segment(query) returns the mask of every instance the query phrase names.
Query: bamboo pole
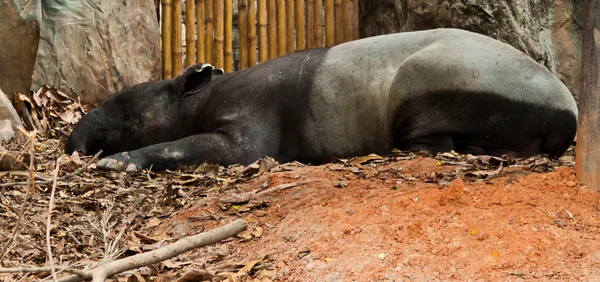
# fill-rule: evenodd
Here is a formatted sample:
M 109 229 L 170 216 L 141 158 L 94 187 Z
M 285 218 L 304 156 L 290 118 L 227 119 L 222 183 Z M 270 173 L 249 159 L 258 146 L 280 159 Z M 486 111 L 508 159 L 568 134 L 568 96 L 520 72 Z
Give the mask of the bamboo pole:
M 325 18 L 326 40 L 326 46 L 329 47 L 335 45 L 335 27 L 336 29 L 334 18 L 335 20 L 335 17 L 334 12 L 335 14 L 334 5 L 334 0 L 325 0 Z
M 205 55 L 206 51 L 205 50 L 205 18 L 204 13 L 205 5 L 204 0 L 196 0 L 196 20 L 197 30 L 196 53 L 196 63 L 202 63 L 206 62 Z
M 294 18 L 295 14 L 294 9 L 295 8 L 294 4 L 294 0 L 286 0 L 287 9 L 286 10 L 287 21 L 286 28 L 287 28 L 286 33 L 287 43 L 286 41 L 287 49 L 287 53 L 291 53 L 295 51 L 295 35 L 294 22 L 295 22 Z
M 186 62 L 185 66 L 187 67 L 192 65 L 195 61 L 195 49 L 196 45 L 194 25 L 195 25 L 194 5 L 194 1 L 188 0 L 186 2 L 185 20 L 186 34 L 186 58 L 185 62 Z
M 171 79 L 172 77 L 172 32 L 172 0 L 162 0 L 162 20 L 162 39 L 163 71 L 163 79 Z
M 268 55 L 268 59 L 272 59 L 276 57 L 277 45 L 277 39 L 276 34 L 277 30 L 276 19 L 276 4 L 275 0 L 268 0 L 267 5 L 267 18 L 268 16 L 267 25 Z
M 233 41 L 233 37 L 232 33 L 233 29 L 233 0 L 225 0 L 225 39 L 225 48 L 224 52 L 225 66 L 225 72 L 229 73 L 233 71 L 233 47 L 232 45 Z
M 314 48 L 315 32 L 315 17 L 314 4 L 314 0 L 306 0 L 306 48 Z
M 598 14 L 600 11 L 600 3 L 593 0 L 591 1 L 583 1 L 583 5 L 582 9 L 584 16 L 583 39 L 582 47 L 581 86 L 581 91 L 579 99 L 579 116 L 577 132 L 577 139 L 575 168 L 577 179 L 585 185 L 597 191 L 600 191 L 600 148 L 597 143 L 600 138 L 600 102 L 600 42 L 598 33 L 600 29 L 600 18 Z
M 205 3 L 205 40 L 204 38 L 205 44 L 205 63 L 214 64 L 213 51 L 213 29 L 214 31 L 213 24 L 213 0 L 206 0 Z
M 258 4 L 259 8 L 258 13 L 259 35 L 259 62 L 263 62 L 268 59 L 268 55 L 267 28 L 267 0 L 258 0 Z
M 224 68 L 224 0 L 214 0 L 213 4 L 214 34 L 214 61 L 213 65 L 217 68 Z
M 173 24 L 172 29 L 173 27 L 172 49 L 173 59 L 172 64 L 173 68 L 173 76 L 177 76 L 181 73 L 183 69 L 182 48 L 182 0 L 174 0 L 173 5 L 173 16 L 172 20 Z
M 343 42 L 347 42 L 351 40 L 352 40 L 351 10 L 352 5 L 351 0 L 343 0 L 342 4 L 343 8 L 343 13 L 342 18 L 343 24 L 342 28 L 343 32 Z
M 285 0 L 277 0 L 277 51 L 279 56 L 285 55 L 287 50 L 286 43 L 286 34 L 285 36 L 286 30 L 285 21 L 286 17 L 285 4 Z
M 256 55 L 257 40 L 256 37 L 256 8 L 255 4 L 256 4 L 254 0 L 248 0 L 248 34 L 247 38 L 248 42 L 248 66 L 250 67 L 255 65 L 257 60 Z
M 297 0 L 295 1 L 296 5 L 296 50 L 302 50 L 306 48 L 306 43 L 305 38 L 306 34 L 305 23 L 305 4 L 304 0 Z
M 238 24 L 239 32 L 238 30 L 240 48 L 239 46 L 240 58 L 240 70 L 245 70 L 248 66 L 248 60 L 247 31 L 248 27 L 247 10 L 247 0 L 238 0 L 238 17 L 239 21 Z
M 358 0 L 351 0 L 353 1 L 353 5 L 352 14 L 353 12 L 352 21 L 352 35 L 353 33 L 352 39 L 354 40 L 358 40 L 359 38 L 359 15 L 360 17 L 359 11 L 359 7 Z
M 335 0 L 335 45 L 343 43 L 343 18 L 342 14 L 343 14 L 342 0 Z
M 314 16 L 315 21 L 314 46 L 317 47 L 323 47 L 323 0 L 314 0 L 315 4 L 314 11 L 315 15 Z

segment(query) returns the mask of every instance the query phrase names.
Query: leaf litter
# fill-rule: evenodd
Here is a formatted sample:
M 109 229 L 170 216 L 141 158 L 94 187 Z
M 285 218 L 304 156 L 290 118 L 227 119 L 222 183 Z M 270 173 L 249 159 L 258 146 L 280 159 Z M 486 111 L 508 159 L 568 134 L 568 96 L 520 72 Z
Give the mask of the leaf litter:
M 457 212 L 476 215 L 478 206 L 487 195 L 478 195 L 466 200 L 465 193 L 477 193 L 492 183 L 527 183 L 524 178 L 531 174 L 542 177 L 560 167 L 569 180 L 564 185 L 570 189 L 582 189 L 567 171 L 574 165 L 574 151 L 572 147 L 563 157 L 556 159 L 539 156 L 526 159 L 467 155 L 450 152 L 432 156 L 423 152 L 395 152 L 384 156 L 374 154 L 347 159 L 341 158 L 321 166 L 312 166 L 296 162 L 280 164 L 267 157 L 247 166 L 235 165 L 227 167 L 209 164 L 162 172 L 145 171 L 131 174 L 96 170 L 93 163 L 79 174 L 58 182 L 51 232 L 51 242 L 56 266 L 78 269 L 89 268 L 104 262 L 160 248 L 182 237 L 206 231 L 238 218 L 245 218 L 250 222 L 247 230 L 224 242 L 193 251 L 154 265 L 119 275 L 117 280 L 196 281 L 245 281 L 308 280 L 316 274 L 302 267 L 320 262 L 338 266 L 337 270 L 322 266 L 319 278 L 329 275 L 360 279 L 394 277 L 380 265 L 397 261 L 396 269 L 405 269 L 415 277 L 449 279 L 453 277 L 440 273 L 415 271 L 416 267 L 432 260 L 420 251 L 402 253 L 401 249 L 374 245 L 373 261 L 363 260 L 344 274 L 344 249 L 349 259 L 357 259 L 352 250 L 367 252 L 361 241 L 370 239 L 362 237 L 337 248 L 331 238 L 341 240 L 330 227 L 344 231 L 341 236 L 369 236 L 373 241 L 380 236 L 393 236 L 376 233 L 369 226 L 377 225 L 377 214 L 414 210 L 424 214 L 418 221 L 395 221 L 384 223 L 410 236 L 395 239 L 396 244 L 440 254 L 457 252 L 451 244 L 445 247 L 432 238 L 423 241 L 421 237 L 435 236 L 436 232 L 422 224 L 451 219 Z M 24 184 L 0 188 L 0 238 L 11 237 L 21 206 L 25 205 L 24 220 L 17 230 L 15 240 L 0 263 L 2 267 L 46 266 L 45 223 L 50 189 L 49 185 L 38 185 L 26 203 L 27 188 Z M 55 161 L 62 153 L 66 135 L 83 115 L 92 109 L 93 105 L 81 105 L 55 89 L 44 86 L 30 98 L 23 97 L 35 119 L 33 124 L 39 131 L 36 137 L 34 157 L 37 180 L 49 180 Z M 29 153 L 23 139 L 0 145 L 5 148 L 9 159 L 0 172 L 0 183 L 26 181 Z M 583 222 L 581 209 L 565 205 L 553 208 L 550 224 L 562 230 L 588 231 L 597 229 L 596 222 Z M 357 226 L 350 226 L 333 215 L 340 211 L 345 216 L 359 217 L 365 210 L 363 197 L 371 192 L 397 196 L 371 199 L 369 203 L 389 199 L 394 201 L 377 209 Z M 577 271 L 544 269 L 543 273 L 530 266 L 517 271 L 528 278 L 564 278 L 587 277 Z M 60 177 L 84 167 L 91 157 L 74 154 L 62 157 Z M 493 227 L 472 225 L 462 230 L 467 238 L 477 229 L 476 242 L 492 242 L 498 235 Z M 0 274 L 0 281 L 48 279 L 49 272 Z M 507 278 L 511 275 L 504 264 L 496 267 L 478 266 L 485 277 Z M 503 206 L 524 195 L 503 196 L 487 199 L 495 205 Z M 498 250 L 491 247 L 486 252 L 490 258 L 501 259 L 513 250 Z M 530 208 L 542 208 L 546 203 L 535 197 L 520 201 Z M 426 207 L 434 199 L 448 215 L 441 216 Z M 473 269 L 455 272 L 455 278 L 472 277 Z M 510 223 L 523 224 L 515 215 L 506 215 Z M 322 231 L 305 236 L 315 226 L 324 226 Z M 450 261 L 435 261 L 442 267 L 454 267 Z M 313 224 L 298 229 L 294 226 L 306 221 Z M 450 241 L 463 237 L 455 234 L 445 238 Z M 363 201 L 363 206 L 350 205 L 357 200 Z M 323 213 L 315 217 L 314 210 L 319 210 Z M 464 265 L 475 265 L 467 259 Z

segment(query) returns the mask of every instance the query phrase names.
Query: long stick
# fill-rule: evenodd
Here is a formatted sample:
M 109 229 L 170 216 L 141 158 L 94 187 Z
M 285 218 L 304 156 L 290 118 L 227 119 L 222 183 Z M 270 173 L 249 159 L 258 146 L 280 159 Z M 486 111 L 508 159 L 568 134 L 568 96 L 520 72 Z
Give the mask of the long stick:
M 352 34 L 351 13 L 351 9 L 352 5 L 351 0 L 343 0 L 342 7 L 343 5 L 343 12 L 342 16 L 343 26 L 343 42 L 347 42 L 351 40 L 352 40 Z
M 312 48 L 314 47 L 315 35 L 315 4 L 314 0 L 307 0 L 306 3 L 306 48 Z
M 172 6 L 172 0 L 163 0 L 162 3 L 162 43 L 163 53 L 162 51 L 163 59 L 163 79 L 169 79 L 173 77 L 172 70 Z
M 205 15 L 204 11 L 205 9 L 205 5 L 204 0 L 196 0 L 196 15 L 197 35 L 196 58 L 196 63 L 206 63 L 205 52 L 206 54 L 205 47 Z M 211 1 L 213 0 L 208 0 Z
M 277 11 L 276 4 L 275 0 L 267 0 L 267 15 L 268 19 L 267 22 L 268 54 L 268 59 L 274 59 L 277 55 L 277 16 Z
M 204 57 L 205 63 L 214 64 L 213 51 L 213 0 L 206 0 L 205 3 L 205 55 Z
M 185 14 L 186 39 L 186 56 L 185 63 L 186 67 L 192 65 L 195 61 L 195 54 L 196 56 L 195 49 L 196 45 L 194 25 L 195 25 L 195 18 L 194 1 L 190 0 L 187 0 L 185 6 L 186 7 Z
M 59 157 L 56 162 L 56 166 L 53 172 L 53 183 L 50 197 L 48 207 L 47 219 L 46 226 L 46 235 L 47 253 L 52 276 L 54 281 L 58 281 L 57 280 L 56 272 L 53 260 L 52 252 L 50 230 L 51 232 L 51 218 L 54 204 L 54 200 L 56 187 L 61 159 L 63 157 Z
M 224 0 L 214 0 L 213 15 L 214 23 L 214 60 L 213 65 L 218 68 L 224 68 Z
M 169 259 L 187 251 L 215 243 L 236 235 L 247 228 L 247 222 L 242 219 L 238 219 L 226 225 L 207 232 L 183 238 L 170 245 L 148 252 L 127 257 L 114 261 L 85 272 L 88 277 L 83 277 L 79 275 L 74 275 L 61 278 L 58 280 L 62 282 L 71 281 L 81 281 L 93 277 L 93 282 L 103 281 L 107 278 L 119 273 L 145 266 Z
M 233 27 L 233 0 L 225 0 L 225 55 L 225 72 L 229 73 L 233 71 L 233 50 L 232 46 L 233 42 L 233 37 L 232 33 Z
M 279 56 L 283 56 L 287 53 L 286 38 L 286 19 L 285 0 L 277 0 L 277 51 Z
M 359 6 L 359 1 L 357 0 L 351 0 L 353 1 L 352 18 L 352 35 L 353 33 L 352 39 L 354 40 L 358 40 L 359 38 L 359 19 L 360 15 Z
M 342 0 L 335 0 L 335 45 L 343 43 L 343 18 L 342 14 L 343 14 Z
M 315 1 L 314 10 L 315 16 L 314 14 L 315 24 L 314 43 L 315 47 L 323 47 L 323 0 L 313 0 Z
M 173 58 L 172 67 L 173 76 L 177 76 L 181 73 L 183 69 L 182 48 L 182 0 L 174 0 L 173 5 L 173 17 L 172 26 L 173 30 L 172 49 Z
M 267 0 L 258 0 L 258 14 L 259 36 L 258 40 L 259 44 L 259 62 L 265 62 L 268 58 L 268 49 L 267 26 Z
M 305 38 L 306 34 L 305 19 L 305 11 L 304 0 L 296 0 L 296 18 L 295 16 L 296 22 L 296 50 L 302 50 L 306 48 L 306 42 Z
M 240 50 L 239 48 L 240 56 L 240 70 L 245 70 L 248 66 L 248 47 L 247 42 L 248 18 L 248 14 L 247 10 L 248 0 L 238 0 L 238 14 L 239 22 L 238 27 Z
M 286 33 L 287 43 L 286 41 L 287 49 L 287 53 L 291 53 L 295 51 L 295 29 L 294 25 L 295 21 L 294 0 L 287 0 L 286 3 L 286 12 L 287 18 Z
M 247 37 L 248 43 L 248 66 L 250 67 L 255 65 L 257 60 L 256 49 L 257 45 L 256 32 L 256 5 L 255 7 L 256 2 L 253 0 L 248 0 L 248 28 L 247 33 L 248 31 Z
M 325 0 L 325 18 L 326 40 L 326 46 L 329 47 L 335 45 L 335 27 L 336 29 L 335 22 L 335 17 L 334 0 Z

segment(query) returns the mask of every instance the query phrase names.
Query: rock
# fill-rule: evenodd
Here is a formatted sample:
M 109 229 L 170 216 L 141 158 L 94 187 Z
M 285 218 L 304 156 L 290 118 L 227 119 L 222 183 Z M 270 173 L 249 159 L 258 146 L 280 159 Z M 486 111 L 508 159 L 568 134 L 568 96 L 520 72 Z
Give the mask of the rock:
M 378 1 L 361 1 L 361 37 L 377 35 L 387 33 L 420 30 L 447 27 L 464 29 L 493 37 L 511 45 L 524 52 L 551 70 L 555 69 L 550 29 L 552 5 L 555 0 L 535 0 L 519 1 L 517 6 L 514 1 L 504 0 L 491 1 L 485 0 L 380 0 Z
M 0 88 L 0 141 L 8 141 L 14 137 L 16 132 L 21 132 L 17 129 L 22 124 L 20 119 L 10 101 Z
M 580 76 L 582 49 L 581 51 L 582 41 L 583 17 L 579 6 L 576 1 L 556 1 L 553 11 L 552 38 L 554 55 L 556 63 L 556 74 L 569 89 L 577 101 L 579 97 Z
M 33 89 L 37 90 L 43 84 L 53 85 L 74 98 L 79 94 L 83 103 L 98 103 L 125 87 L 147 81 L 160 79 L 162 66 L 160 30 L 153 0 L 127 1 L 73 0 L 45 0 L 42 4 L 43 19 L 41 33 L 41 39 L 33 79 Z
M 40 0 L 36 0 L 28 1 L 26 5 L 23 5 L 24 0 L 0 0 L 0 87 L 10 95 L 14 92 L 25 94 L 29 92 L 32 82 L 32 76 L 39 39 L 39 20 L 41 17 Z
M 581 34 L 583 21 L 579 1 L 549 0 L 528 0 L 520 1 L 498 0 L 494 1 L 484 0 L 380 0 L 376 1 L 360 1 L 360 36 L 364 37 L 390 33 L 446 27 L 460 28 L 487 35 L 507 43 L 526 53 L 558 76 L 577 99 L 579 92 L 579 75 L 581 64 Z

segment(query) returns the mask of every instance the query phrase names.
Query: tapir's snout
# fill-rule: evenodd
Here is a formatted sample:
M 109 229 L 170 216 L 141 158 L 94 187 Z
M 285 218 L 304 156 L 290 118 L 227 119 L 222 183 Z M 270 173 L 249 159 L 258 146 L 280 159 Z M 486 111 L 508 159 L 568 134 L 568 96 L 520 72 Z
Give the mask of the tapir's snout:
M 85 133 L 81 132 L 82 130 L 76 127 L 68 138 L 65 148 L 65 153 L 72 154 L 73 152 L 78 151 L 84 155 L 88 155 L 91 154 L 89 146 L 88 138 Z

